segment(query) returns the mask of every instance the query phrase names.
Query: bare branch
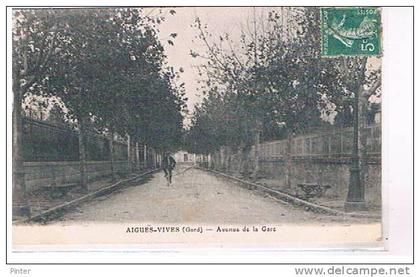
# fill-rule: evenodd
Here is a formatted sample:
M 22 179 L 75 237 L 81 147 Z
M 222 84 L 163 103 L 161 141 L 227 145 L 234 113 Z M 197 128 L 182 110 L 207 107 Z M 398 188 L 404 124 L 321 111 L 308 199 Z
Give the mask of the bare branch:
M 363 91 L 363 96 L 369 96 L 373 94 L 381 85 L 381 80 L 379 77 L 369 89 Z
M 199 23 L 198 26 L 198 28 L 200 32 L 201 37 L 204 42 L 210 53 L 210 54 L 214 59 L 224 70 L 227 73 L 233 78 L 235 79 L 237 78 L 229 69 L 226 64 L 223 63 L 215 52 L 213 48 L 208 41 L 204 32 L 201 26 L 201 23 Z
M 245 70 L 245 67 L 242 62 L 241 62 L 233 49 L 233 47 L 231 43 L 230 39 L 228 39 L 228 44 L 231 51 L 233 57 L 238 63 L 243 70 Z

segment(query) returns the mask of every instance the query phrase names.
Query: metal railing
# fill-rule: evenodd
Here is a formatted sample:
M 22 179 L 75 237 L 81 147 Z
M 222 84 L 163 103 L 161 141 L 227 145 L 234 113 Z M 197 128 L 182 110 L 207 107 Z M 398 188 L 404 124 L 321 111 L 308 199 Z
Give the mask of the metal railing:
M 352 128 L 347 128 L 319 134 L 299 135 L 291 140 L 291 156 L 296 157 L 306 157 L 325 156 L 329 157 L 350 155 L 352 150 Z M 259 155 L 261 159 L 275 159 L 284 157 L 287 153 L 288 140 L 278 140 L 261 143 L 259 147 L 260 150 Z M 379 125 L 367 126 L 363 131 L 366 138 L 366 152 L 370 155 L 381 155 L 381 126 Z
M 79 161 L 79 133 L 68 125 L 51 122 L 32 119 L 27 117 L 22 117 L 23 129 L 23 160 L 29 162 L 70 161 Z M 96 161 L 109 160 L 110 156 L 109 143 L 109 138 L 93 130 L 87 130 L 86 140 L 85 143 L 87 160 Z M 127 160 L 128 156 L 128 149 L 127 144 L 119 140 L 114 140 L 113 146 L 114 150 L 114 160 L 119 161 Z M 149 148 L 147 160 L 152 160 L 151 156 L 155 154 L 153 148 Z M 143 163 L 143 149 L 141 146 L 139 156 Z

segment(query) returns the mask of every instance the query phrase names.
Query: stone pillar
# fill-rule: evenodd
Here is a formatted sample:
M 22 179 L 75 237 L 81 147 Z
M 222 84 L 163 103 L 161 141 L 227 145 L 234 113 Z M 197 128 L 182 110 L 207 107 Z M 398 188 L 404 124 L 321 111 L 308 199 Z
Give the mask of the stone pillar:
M 224 154 L 225 150 L 223 145 L 220 150 L 220 166 L 219 170 L 225 171 L 224 170 L 224 156 L 225 156 Z
M 157 168 L 160 168 L 161 166 L 161 155 L 159 154 L 157 154 Z
M 210 154 L 208 154 L 208 168 L 211 168 L 212 166 L 212 155 Z

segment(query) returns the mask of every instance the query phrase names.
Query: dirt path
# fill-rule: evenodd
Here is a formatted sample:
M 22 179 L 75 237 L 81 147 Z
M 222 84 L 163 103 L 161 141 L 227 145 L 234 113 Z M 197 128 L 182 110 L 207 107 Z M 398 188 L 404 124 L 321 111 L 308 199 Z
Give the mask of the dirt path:
M 173 184 L 168 186 L 162 172 L 157 173 L 145 184 L 132 186 L 112 194 L 99 198 L 80 207 L 76 210 L 67 214 L 59 220 L 64 224 L 73 224 L 77 222 L 134 222 L 187 223 L 223 224 L 262 223 L 312 223 L 316 222 L 349 224 L 348 219 L 317 214 L 284 204 L 268 196 L 238 186 L 223 178 L 216 177 L 210 173 L 197 169 L 179 169 L 173 178 Z M 353 223 L 357 219 L 351 219 Z

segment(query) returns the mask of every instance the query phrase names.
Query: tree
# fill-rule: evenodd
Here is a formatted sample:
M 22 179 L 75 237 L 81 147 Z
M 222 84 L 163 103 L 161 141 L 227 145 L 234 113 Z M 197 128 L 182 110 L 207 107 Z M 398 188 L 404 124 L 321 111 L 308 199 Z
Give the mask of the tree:
M 169 117 L 173 117 L 182 122 L 181 107 L 186 104 L 182 94 L 172 82 L 173 77 L 168 78 L 168 74 L 164 71 L 165 59 L 164 50 L 157 36 L 157 26 L 165 19 L 162 15 L 154 16 L 144 13 L 143 9 L 125 8 L 116 9 L 82 9 L 50 10 L 30 10 L 17 12 L 16 16 L 18 23 L 14 35 L 16 43 L 14 58 L 14 79 L 16 83 L 14 90 L 48 98 L 54 97 L 63 103 L 70 118 L 78 122 L 80 135 L 79 140 L 81 183 L 82 188 L 86 189 L 85 170 L 85 141 L 86 125 L 94 125 L 98 130 L 110 133 L 118 132 L 121 136 L 138 134 L 144 132 L 133 118 L 145 118 L 151 113 L 159 112 L 166 105 L 171 107 Z M 147 104 L 138 104 L 149 99 L 157 108 L 150 108 Z M 137 110 L 135 105 L 143 105 L 143 109 Z M 178 125 L 170 133 L 183 128 Z M 164 84 L 155 91 L 156 84 Z M 171 40 L 175 38 L 177 34 L 170 34 Z M 146 126 L 151 123 L 146 120 L 143 125 Z M 20 93 L 16 93 L 20 98 L 25 97 Z M 160 99 L 168 99 L 161 103 Z M 148 141 L 155 141 L 152 137 Z
M 343 70 L 338 59 L 325 59 L 320 56 L 320 39 L 319 27 L 320 21 L 318 8 L 289 9 L 295 27 L 285 34 L 284 18 L 284 10 L 279 11 L 275 9 L 268 11 L 266 16 L 257 17 L 254 8 L 254 18 L 242 29 L 240 47 L 233 47 L 234 43 L 227 34 L 221 36 L 215 41 L 205 25 L 198 18 L 195 23 L 200 41 L 207 45 L 207 51 L 203 53 L 190 52 L 193 57 L 199 57 L 207 61 L 200 67 L 206 79 L 205 84 L 208 88 L 203 88 L 205 100 L 195 113 L 189 138 L 198 140 L 188 142 L 197 149 L 207 149 L 205 137 L 211 136 L 219 138 L 219 144 L 211 147 L 216 149 L 223 145 L 243 145 L 242 151 L 246 151 L 255 141 L 252 134 L 259 122 L 263 125 L 262 139 L 291 139 L 295 135 L 310 127 L 321 127 L 336 123 L 341 126 L 350 126 L 353 117 L 352 110 L 355 88 L 352 84 L 373 85 L 373 78 L 365 76 L 365 68 L 356 66 Z M 216 105 L 220 105 L 224 108 L 212 109 Z M 212 124 L 210 128 L 205 128 L 204 124 Z M 215 135 L 215 131 L 221 134 Z
M 44 10 L 37 12 L 33 10 L 19 10 L 14 12 L 12 36 L 12 72 L 13 82 L 12 86 L 14 98 L 13 103 L 13 205 L 15 214 L 30 215 L 30 209 L 27 203 L 26 190 L 24 180 L 22 149 L 22 103 L 27 94 L 35 92 L 34 87 L 44 82 L 46 77 L 45 72 L 56 49 L 56 34 L 61 25 L 59 20 L 53 20 L 57 10 Z
M 63 111 L 59 104 L 55 103 L 54 104 L 50 111 L 49 112 L 48 120 L 52 122 L 57 123 L 63 125 L 67 123 L 66 119 L 66 115 Z
M 220 37 L 218 42 L 211 43 L 211 35 L 198 18 L 195 25 L 198 30 L 200 39 L 207 47 L 207 53 L 190 53 L 195 57 L 201 57 L 207 61 L 201 68 L 207 78 L 206 85 L 211 88 L 204 90 L 208 101 L 219 100 L 224 107 L 222 113 L 211 117 L 220 119 L 211 127 L 221 132 L 219 148 L 222 145 L 239 145 L 243 152 L 249 152 L 251 145 L 255 143 L 255 134 L 259 124 L 263 126 L 263 139 L 275 139 L 289 137 L 310 125 L 321 124 L 320 111 L 322 105 L 321 96 L 331 94 L 339 84 L 339 80 L 335 79 L 336 71 L 326 70 L 331 64 L 327 61 L 320 61 L 319 56 L 319 38 L 315 31 L 319 23 L 319 12 L 314 9 L 307 9 L 302 13 L 297 13 L 292 16 L 297 23 L 294 34 L 284 34 L 282 20 L 283 16 L 276 10 L 269 11 L 266 18 L 260 17 L 258 23 L 254 8 L 254 19 L 250 24 L 253 28 L 242 29 L 241 42 L 242 52 L 238 52 L 228 34 Z M 196 112 L 195 116 L 206 115 L 212 111 Z M 192 126 L 191 130 L 205 130 L 205 128 Z M 204 121 L 197 118 L 193 121 L 196 125 Z M 200 109 L 207 109 L 213 105 L 202 105 Z M 204 145 L 202 140 L 199 147 L 205 149 Z M 205 133 L 200 137 L 205 137 L 210 134 Z M 225 127 L 219 129 L 216 125 Z
M 348 193 L 345 205 L 346 210 L 350 211 L 355 210 L 365 209 L 365 200 L 364 196 L 365 190 L 365 177 L 367 176 L 366 153 L 366 135 L 364 131 L 367 121 L 367 113 L 369 98 L 380 90 L 381 80 L 380 76 L 381 72 L 380 68 L 372 70 L 367 70 L 368 57 L 354 57 L 348 58 L 342 57 L 339 64 L 345 81 L 344 85 L 346 90 L 352 93 L 352 115 L 351 117 L 353 125 L 353 143 L 351 164 L 350 169 L 349 186 Z
M 71 115 L 80 123 L 80 130 L 83 135 L 83 120 L 91 120 L 96 124 L 97 128 L 106 132 L 110 135 L 111 169 L 113 164 L 112 153 L 112 138 L 114 133 L 139 139 L 146 133 L 145 127 L 151 124 L 149 120 L 155 120 L 148 115 L 159 113 L 158 109 L 171 104 L 177 106 L 175 112 L 179 112 L 178 102 L 186 101 L 178 97 L 176 89 L 172 87 L 164 70 L 165 62 L 164 48 L 159 41 L 157 25 L 164 20 L 164 16 L 152 17 L 143 14 L 142 9 L 131 9 L 124 8 L 104 10 L 78 10 L 65 14 L 68 18 L 66 31 L 60 34 L 60 40 L 65 43 L 60 54 L 51 68 L 49 84 L 52 93 L 59 96 L 66 105 Z M 182 120 L 182 116 L 175 116 L 169 113 L 168 118 L 175 117 Z M 161 136 L 155 136 L 148 141 L 154 141 Z M 139 127 L 141 120 L 146 122 Z M 172 39 L 177 35 L 171 34 Z
M 186 132 L 185 145 L 186 149 L 190 152 L 195 153 L 209 154 L 218 150 L 223 145 L 227 145 L 231 143 L 225 131 L 232 125 L 229 122 L 228 111 L 225 110 L 226 106 L 222 98 L 216 93 L 210 93 L 203 101 L 200 106 L 196 106 L 194 111 L 190 129 Z

